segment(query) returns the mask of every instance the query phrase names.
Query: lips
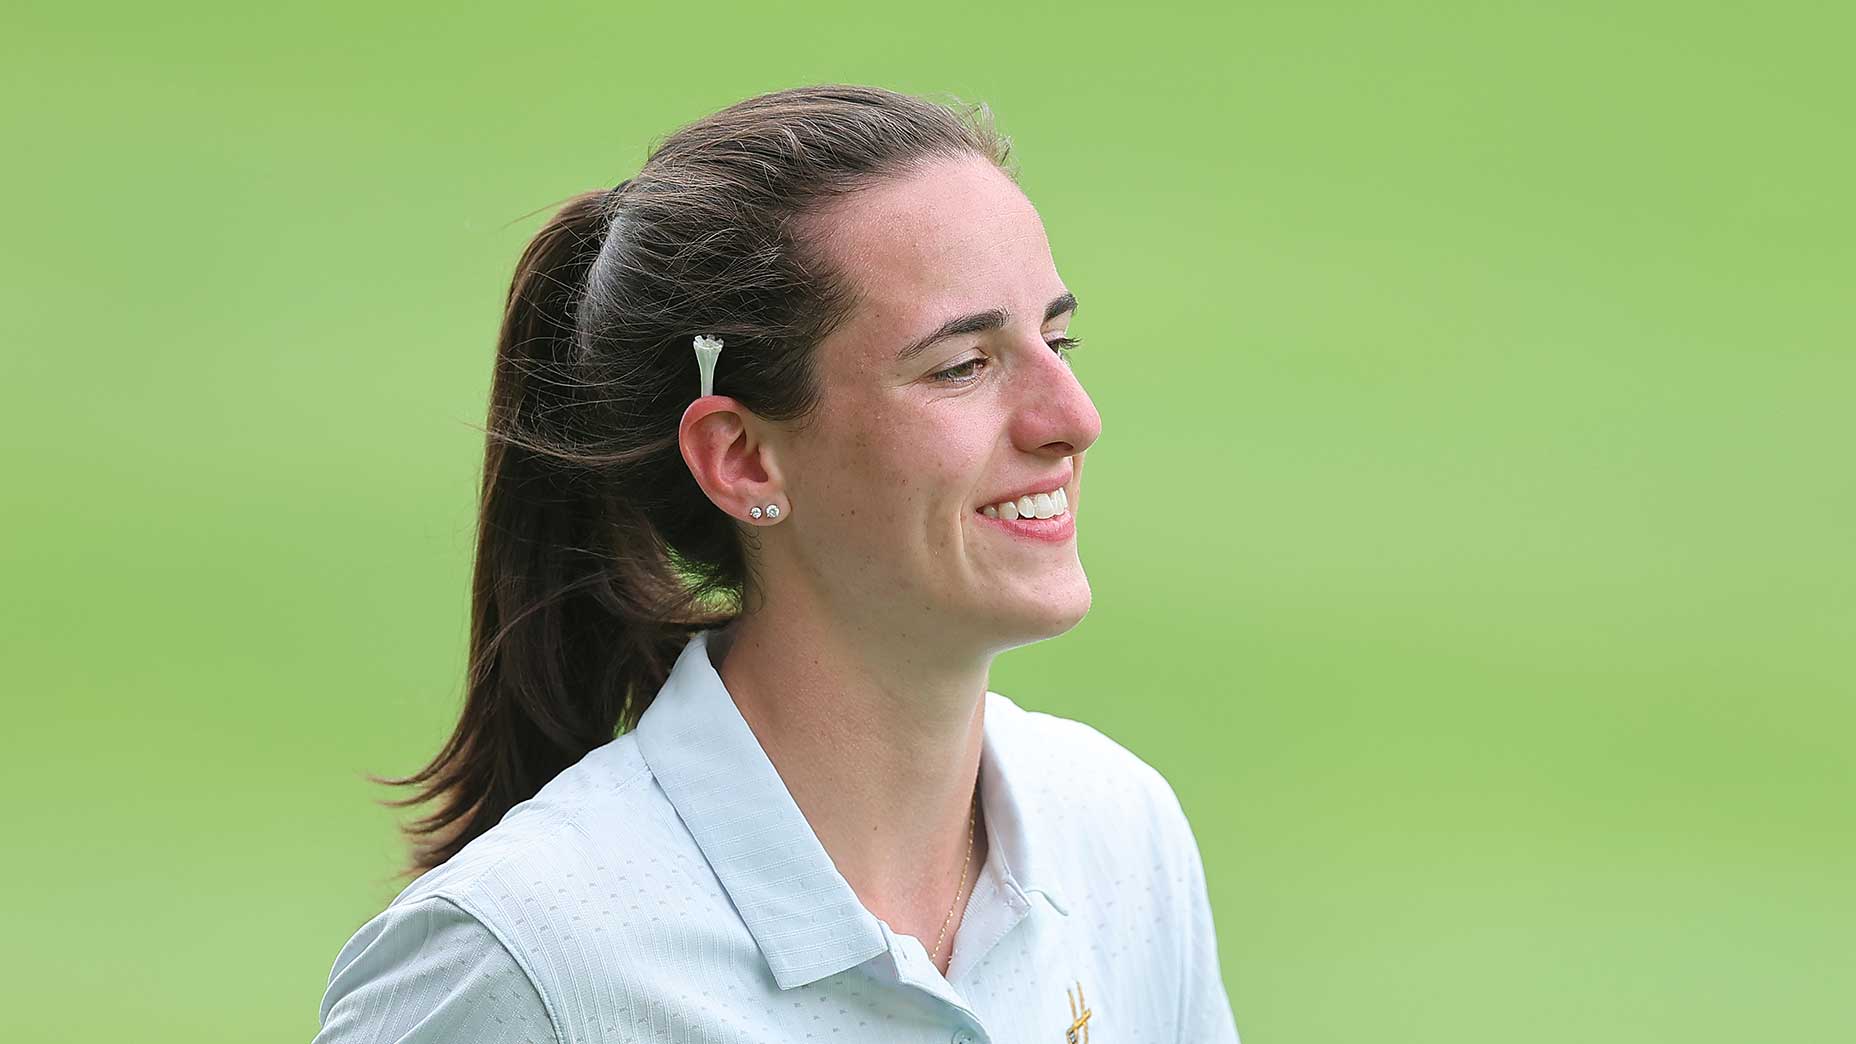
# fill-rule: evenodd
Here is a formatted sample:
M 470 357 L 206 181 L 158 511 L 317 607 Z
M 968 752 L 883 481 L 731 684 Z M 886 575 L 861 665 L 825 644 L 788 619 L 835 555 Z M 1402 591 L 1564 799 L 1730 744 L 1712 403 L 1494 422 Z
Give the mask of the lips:
M 1043 519 L 1029 518 L 1007 519 L 1003 517 L 993 517 L 976 512 L 978 525 L 997 528 L 1007 535 L 1036 541 L 1057 544 L 1065 543 L 1075 538 L 1075 515 L 1067 511 L 1062 514 Z
M 997 505 L 1009 501 L 1017 501 L 1026 496 L 1034 497 L 1041 493 L 1048 494 L 1060 489 L 1067 490 L 1074 476 L 1074 472 L 1067 472 L 1040 480 L 1032 480 L 1029 484 L 1021 486 L 1012 491 L 1003 492 L 976 505 L 975 510 L 980 510 L 989 505 Z

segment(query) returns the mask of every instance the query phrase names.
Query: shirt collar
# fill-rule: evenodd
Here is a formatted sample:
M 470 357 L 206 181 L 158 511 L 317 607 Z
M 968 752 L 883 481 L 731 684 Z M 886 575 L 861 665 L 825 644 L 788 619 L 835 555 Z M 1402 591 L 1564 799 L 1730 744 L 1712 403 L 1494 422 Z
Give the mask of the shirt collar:
M 1051 791 L 1074 767 L 1052 758 L 1032 729 L 1032 715 L 998 692 L 987 691 L 983 727 L 983 742 L 980 769 L 980 793 L 991 853 L 998 853 L 1006 881 L 1023 893 L 1041 894 L 1060 915 L 1069 915 L 1069 903 L 1061 890 L 1058 841 L 1044 808 L 1059 804 L 1066 795 Z
M 881 924 L 864 906 L 836 868 L 723 685 L 708 655 L 710 629 L 692 637 L 634 730 L 640 752 L 738 910 L 782 990 L 803 985 L 855 966 L 889 948 Z M 990 839 L 1006 870 L 1006 880 L 1022 891 L 1040 893 L 1063 915 L 1068 907 L 1056 890 L 1055 867 L 1046 865 L 1038 806 L 1025 789 L 1032 773 L 1017 755 L 1025 713 L 1003 695 L 987 692 L 979 790 Z

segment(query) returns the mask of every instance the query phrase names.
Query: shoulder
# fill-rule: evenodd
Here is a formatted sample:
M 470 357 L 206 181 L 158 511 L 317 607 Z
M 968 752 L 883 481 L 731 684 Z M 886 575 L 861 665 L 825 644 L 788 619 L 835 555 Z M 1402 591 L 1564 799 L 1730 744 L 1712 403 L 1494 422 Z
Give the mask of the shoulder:
M 988 692 L 987 715 L 998 722 L 1001 739 L 1009 744 L 1013 761 L 1041 767 L 1047 779 L 1061 780 L 1065 787 L 1085 786 L 1092 791 L 1112 790 L 1126 798 L 1175 805 L 1179 803 L 1167 778 L 1143 757 L 1089 723 L 1049 713 L 1022 708 L 1012 699 L 996 692 Z
M 324 1006 L 325 1022 L 345 994 L 390 997 L 407 992 L 407 982 L 422 981 L 434 996 L 487 992 L 502 995 L 528 990 L 535 1010 L 560 1027 L 574 1024 L 581 972 L 597 966 L 591 951 L 641 932 L 649 935 L 682 898 L 716 888 L 697 847 L 627 734 L 588 754 L 443 864 L 421 875 L 351 939 L 338 959 Z M 442 931 L 442 945 L 430 941 Z
M 1181 858 L 1194 847 L 1192 832 L 1176 792 L 1163 773 L 1143 757 L 1089 723 L 1053 714 L 1025 709 L 1000 693 L 988 692 L 988 719 L 996 718 L 1000 739 L 1013 765 L 1014 786 L 1052 820 L 1069 826 L 1068 834 L 1108 839 L 1121 850 Z
M 526 907 L 611 869 L 613 859 L 622 867 L 629 855 L 671 847 L 684 831 L 637 749 L 635 738 L 628 734 L 600 747 L 550 781 L 534 797 L 515 806 L 502 820 L 447 861 L 418 878 L 395 901 L 395 905 L 438 896 L 458 905 L 494 927 L 526 920 Z
M 469 913 L 439 897 L 394 904 L 360 928 L 342 949 L 335 962 L 319 1013 L 321 1026 L 315 1044 L 346 1044 L 387 1040 L 435 1043 L 466 1039 L 492 1044 L 536 1044 L 559 1039 L 553 1010 L 538 988 L 530 967 L 509 950 L 500 938 Z
M 1157 767 L 1092 725 L 1055 715 L 1024 710 L 1005 697 L 990 693 L 987 714 L 997 715 L 1013 778 L 1013 798 L 1035 822 L 1027 829 L 1030 840 L 1046 848 L 1047 864 L 1070 901 L 1066 912 L 1083 922 L 1090 949 L 1116 956 L 1122 963 L 1140 968 L 1159 1008 L 1170 1012 L 1180 1040 L 1237 1042 L 1217 958 L 1216 939 L 1199 846 L 1174 788 Z

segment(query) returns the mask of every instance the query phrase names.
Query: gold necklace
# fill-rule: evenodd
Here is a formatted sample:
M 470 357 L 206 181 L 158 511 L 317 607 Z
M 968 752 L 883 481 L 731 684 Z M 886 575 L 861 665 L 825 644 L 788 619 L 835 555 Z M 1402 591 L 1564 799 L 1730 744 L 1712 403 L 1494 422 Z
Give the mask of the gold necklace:
M 935 946 L 930 955 L 932 963 L 938 964 L 938 956 L 949 926 L 964 889 L 971 860 L 977 814 L 978 793 L 976 788 L 969 818 L 969 835 L 966 858 L 954 900 L 943 923 Z

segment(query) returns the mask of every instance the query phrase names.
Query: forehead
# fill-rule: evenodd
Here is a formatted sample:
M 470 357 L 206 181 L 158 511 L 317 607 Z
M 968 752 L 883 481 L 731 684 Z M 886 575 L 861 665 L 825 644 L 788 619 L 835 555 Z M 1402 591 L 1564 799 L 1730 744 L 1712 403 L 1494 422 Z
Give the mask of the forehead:
M 858 306 L 841 332 L 859 343 L 888 340 L 891 352 L 911 334 L 931 329 L 950 316 L 992 308 L 1005 308 L 1015 320 L 1034 308 L 1033 324 L 1042 320 L 1041 308 L 1060 288 L 1043 224 L 1034 207 L 1011 179 L 982 156 L 936 160 L 907 175 L 885 180 L 846 197 L 822 215 L 816 227 L 824 252 L 858 288 Z

